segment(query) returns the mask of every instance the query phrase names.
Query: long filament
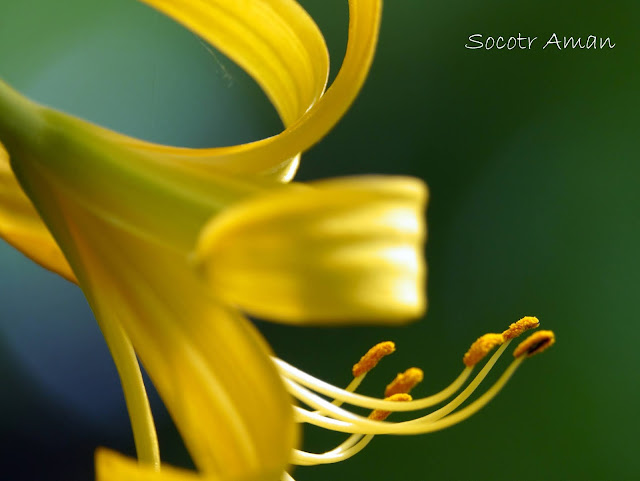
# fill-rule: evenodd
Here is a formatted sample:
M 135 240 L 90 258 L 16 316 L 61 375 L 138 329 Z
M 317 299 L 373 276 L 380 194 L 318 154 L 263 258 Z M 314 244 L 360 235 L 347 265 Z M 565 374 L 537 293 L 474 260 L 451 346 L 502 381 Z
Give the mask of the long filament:
M 313 408 L 325 410 L 331 414 L 332 418 L 322 416 L 299 407 L 294 407 L 296 418 L 299 422 L 305 422 L 336 431 L 349 433 L 364 434 L 413 434 L 431 431 L 427 428 L 453 410 L 466 400 L 484 379 L 507 346 L 506 342 L 492 357 L 468 387 L 448 405 L 428 415 L 409 421 L 394 423 L 375 421 L 368 419 L 332 405 L 324 399 L 292 381 L 285 379 L 285 384 L 296 397 Z M 388 411 L 401 411 L 400 406 L 411 403 L 392 403 Z
M 447 387 L 438 393 L 421 399 L 400 403 L 378 399 L 347 391 L 325 382 L 300 370 L 280 359 L 274 357 L 273 360 L 284 378 L 292 380 L 301 385 L 312 389 L 320 394 L 345 402 L 352 405 L 370 409 L 377 409 L 393 411 L 412 411 L 426 408 L 438 404 L 452 395 L 465 383 L 472 371 L 471 367 L 465 368 L 455 380 Z

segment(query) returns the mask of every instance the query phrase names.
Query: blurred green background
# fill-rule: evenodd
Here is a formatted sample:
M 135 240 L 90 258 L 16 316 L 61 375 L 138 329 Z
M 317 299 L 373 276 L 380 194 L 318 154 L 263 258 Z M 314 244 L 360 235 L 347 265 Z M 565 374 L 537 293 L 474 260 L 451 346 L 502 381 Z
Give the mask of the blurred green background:
M 558 343 L 551 351 L 526 363 L 502 393 L 488 407 L 464 423 L 438 433 L 414 437 L 377 437 L 363 453 L 342 464 L 295 470 L 297 481 L 334 479 L 411 480 L 640 480 L 638 401 L 640 397 L 637 306 L 640 279 L 639 46 L 640 2 L 630 1 L 464 1 L 386 2 L 377 57 L 366 86 L 351 110 L 328 137 L 304 156 L 299 180 L 360 173 L 408 174 L 426 179 L 432 194 L 428 213 L 429 313 L 423 320 L 403 328 L 302 329 L 258 323 L 279 356 L 340 386 L 348 383 L 353 362 L 376 341 L 394 339 L 400 349 L 367 379 L 363 391 L 378 395 L 396 372 L 415 364 L 426 371 L 421 393 L 438 391 L 459 373 L 463 351 L 481 333 L 500 330 L 524 315 L 538 315 L 544 327 L 557 331 Z M 169 20 L 133 0 L 1 0 L 0 5 L 0 76 L 30 97 L 132 135 L 159 142 L 193 146 L 225 145 L 265 137 L 281 129 L 276 115 L 258 88 L 235 65 Z M 77 288 L 36 266 L 4 244 L 0 245 L 0 374 L 3 385 L 0 401 L 0 479 L 92 480 L 92 453 L 99 444 L 132 454 L 133 444 L 116 374 L 92 316 Z M 335 75 L 346 46 L 347 6 L 345 0 L 302 1 L 327 36 Z M 531 51 L 465 50 L 469 34 L 539 36 Z M 612 37 L 614 50 L 541 50 L 551 33 L 563 35 Z M 189 460 L 160 402 L 154 397 L 163 455 L 168 462 L 188 466 Z M 304 446 L 315 449 L 330 448 L 337 438 L 310 432 Z

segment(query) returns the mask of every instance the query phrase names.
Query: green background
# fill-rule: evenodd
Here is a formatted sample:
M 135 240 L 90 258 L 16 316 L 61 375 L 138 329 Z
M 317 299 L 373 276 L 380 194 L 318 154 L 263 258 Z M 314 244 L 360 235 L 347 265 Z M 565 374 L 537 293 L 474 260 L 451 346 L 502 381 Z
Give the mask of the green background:
M 500 395 L 474 418 L 442 432 L 414 437 L 378 437 L 359 456 L 338 465 L 297 469 L 297 481 L 335 479 L 436 480 L 640 480 L 637 407 L 640 396 L 637 305 L 640 282 L 640 166 L 638 62 L 640 3 L 634 1 L 454 1 L 416 2 L 398 0 L 385 3 L 379 49 L 369 79 L 354 106 L 325 140 L 304 155 L 299 180 L 362 173 L 412 174 L 426 180 L 432 193 L 428 212 L 429 312 L 423 320 L 403 328 L 304 329 L 258 323 L 279 356 L 335 384 L 346 385 L 353 362 L 374 343 L 391 338 L 400 349 L 368 378 L 362 390 L 377 395 L 395 373 L 415 364 L 426 371 L 421 393 L 429 394 L 446 385 L 462 369 L 461 356 L 473 340 L 486 331 L 499 331 L 524 315 L 538 315 L 544 327 L 556 331 L 558 342 L 551 351 L 526 363 Z M 261 138 L 281 129 L 276 115 L 258 88 L 234 65 L 175 24 L 135 1 L 61 0 L 0 0 L 0 76 L 32 98 L 129 134 L 166 143 L 195 146 L 225 145 Z M 92 453 L 99 444 L 132 454 L 133 446 L 116 374 L 80 290 L 35 266 L 4 244 L 0 246 L 0 469 L 4 480 L 92 480 Z M 326 35 L 335 75 L 346 46 L 347 6 L 344 0 L 303 1 Z M 465 50 L 469 34 L 539 36 L 532 50 Z M 541 50 L 551 33 L 612 37 L 614 50 Z M 164 460 L 188 466 L 188 458 L 165 412 L 154 396 Z M 327 449 L 338 438 L 309 432 L 305 447 Z

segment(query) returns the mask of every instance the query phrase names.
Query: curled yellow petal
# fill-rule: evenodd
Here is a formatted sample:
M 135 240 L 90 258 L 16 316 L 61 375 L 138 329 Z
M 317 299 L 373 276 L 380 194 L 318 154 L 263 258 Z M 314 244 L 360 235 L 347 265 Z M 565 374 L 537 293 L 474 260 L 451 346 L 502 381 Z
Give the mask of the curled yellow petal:
M 423 244 L 427 233 L 423 218 L 428 191 L 422 182 L 412 178 L 370 176 L 317 182 L 308 187 L 296 185 L 275 193 L 251 198 L 213 218 L 201 234 L 197 250 L 197 261 L 211 284 L 213 291 L 227 301 L 256 316 L 293 323 L 311 321 L 324 323 L 370 321 L 383 323 L 404 321 L 420 316 L 426 307 L 425 290 L 426 267 L 423 256 Z
M 323 94 L 329 71 L 328 53 L 323 36 L 314 22 L 296 1 L 290 0 L 257 0 L 250 2 L 229 2 L 217 0 L 142 0 L 181 23 L 232 59 L 256 80 L 274 105 L 286 128 L 301 118 Z M 247 149 L 247 145 L 232 147 L 196 150 L 157 146 L 129 139 L 134 147 L 173 157 L 174 162 L 183 162 L 208 171 L 211 167 L 232 172 L 259 173 L 288 182 L 295 173 L 299 160 L 299 152 L 278 158 L 241 154 L 242 159 L 228 158 L 230 153 L 234 157 Z M 203 157 L 206 163 L 194 163 L 189 160 L 193 156 Z
M 34 261 L 42 266 L 55 272 L 74 283 L 75 277 L 67 261 L 30 201 L 22 190 L 10 167 L 8 154 L 0 143 L 0 237 Z
M 324 95 L 310 103 L 305 111 L 298 110 L 299 115 L 283 116 L 286 128 L 283 132 L 273 137 L 242 145 L 205 149 L 193 149 L 158 146 L 122 136 L 111 138 L 142 151 L 149 151 L 172 162 L 174 167 L 203 172 L 219 169 L 234 173 L 261 173 L 282 180 L 290 180 L 295 172 L 297 155 L 309 148 L 325 136 L 346 112 L 363 86 L 373 60 L 379 32 L 382 4 L 381 0 L 349 0 L 349 34 L 346 54 L 337 77 Z M 270 90 L 263 78 L 263 73 L 277 66 L 284 66 L 281 58 L 274 65 L 268 65 L 268 56 L 255 56 L 240 34 L 246 30 L 257 30 L 247 41 L 255 40 L 258 34 L 285 52 L 291 52 L 285 43 L 292 39 L 294 46 L 302 45 L 292 58 L 298 58 L 306 51 L 312 62 L 324 67 L 324 61 L 320 54 L 322 48 L 314 26 L 301 24 L 310 21 L 293 2 L 278 0 L 249 2 L 195 1 L 143 0 L 175 18 L 219 48 L 247 69 L 263 87 L 276 106 L 280 105 L 279 95 L 284 94 L 277 81 Z M 283 78 L 292 78 L 291 83 L 299 87 L 312 78 L 319 79 L 319 74 L 309 75 L 304 67 L 299 72 L 295 66 L 293 72 L 284 67 L 280 72 Z M 208 29 L 217 23 L 216 15 L 223 19 L 235 9 L 241 9 L 241 13 L 233 21 L 234 28 L 228 27 L 218 29 Z M 254 14 L 262 9 L 281 18 L 268 24 Z M 171 6 L 189 4 L 183 11 Z M 286 23 L 291 21 L 293 26 L 289 31 Z M 249 22 L 245 25 L 237 24 L 244 21 Z M 247 6 L 252 7 L 245 13 Z
M 253 0 L 249 2 L 232 2 L 221 0 L 141 0 L 181 23 L 232 59 L 253 77 L 263 89 L 278 111 L 285 125 L 289 125 L 300 117 L 321 96 L 327 82 L 329 58 L 324 38 L 316 25 L 298 3 L 292 0 Z

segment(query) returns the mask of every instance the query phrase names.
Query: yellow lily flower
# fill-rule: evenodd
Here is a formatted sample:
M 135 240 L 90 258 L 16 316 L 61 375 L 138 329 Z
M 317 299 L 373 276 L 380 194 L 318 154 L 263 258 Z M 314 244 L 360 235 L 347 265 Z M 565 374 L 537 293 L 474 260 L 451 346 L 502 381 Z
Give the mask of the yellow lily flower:
M 255 0 L 251 2 L 226 2 L 222 0 L 144 0 L 148 4 L 168 14 L 232 58 L 256 79 L 275 106 L 286 128 L 280 135 L 245 145 L 199 150 L 154 145 L 127 137 L 29 102 L 0 81 L 0 168 L 0 235 L 28 256 L 81 286 L 96 316 L 118 368 L 131 417 L 140 464 L 105 450 L 97 453 L 97 477 L 101 480 L 278 479 L 291 464 L 314 464 L 344 460 L 364 448 L 374 434 L 431 432 L 468 417 L 495 395 L 522 360 L 554 341 L 549 333 L 518 349 L 518 357 L 492 389 L 473 403 L 454 414 L 450 414 L 471 395 L 515 335 L 513 329 L 472 347 L 471 362 L 449 389 L 428 398 L 409 401 L 408 390 L 417 383 L 409 373 L 386 401 L 353 393 L 382 351 L 375 349 L 354 370 L 354 380 L 344 391 L 312 378 L 274 356 L 243 312 L 289 323 L 402 322 L 420 316 L 426 307 L 423 245 L 426 235 L 423 216 L 427 193 L 421 181 L 404 178 L 368 177 L 320 182 L 308 185 L 286 184 L 295 173 L 300 153 L 323 137 L 347 109 L 364 82 L 375 49 L 381 9 L 379 0 L 350 0 L 349 40 L 344 64 L 330 89 L 324 93 L 329 65 L 324 40 L 311 18 L 293 0 Z M 198 469 L 198 475 L 160 465 L 154 427 L 135 354 L 145 366 L 173 418 Z M 297 450 L 298 423 L 308 423 L 352 434 L 340 447 L 320 455 Z M 390 412 L 427 408 L 457 392 L 487 349 L 501 343 L 500 349 L 464 391 L 442 409 L 416 420 L 393 424 L 380 421 Z M 342 401 L 376 410 L 369 420 L 340 407 Z M 289 393 L 315 411 L 292 406 Z M 538 322 L 518 323 L 518 334 Z M 334 398 L 332 404 L 317 393 Z

